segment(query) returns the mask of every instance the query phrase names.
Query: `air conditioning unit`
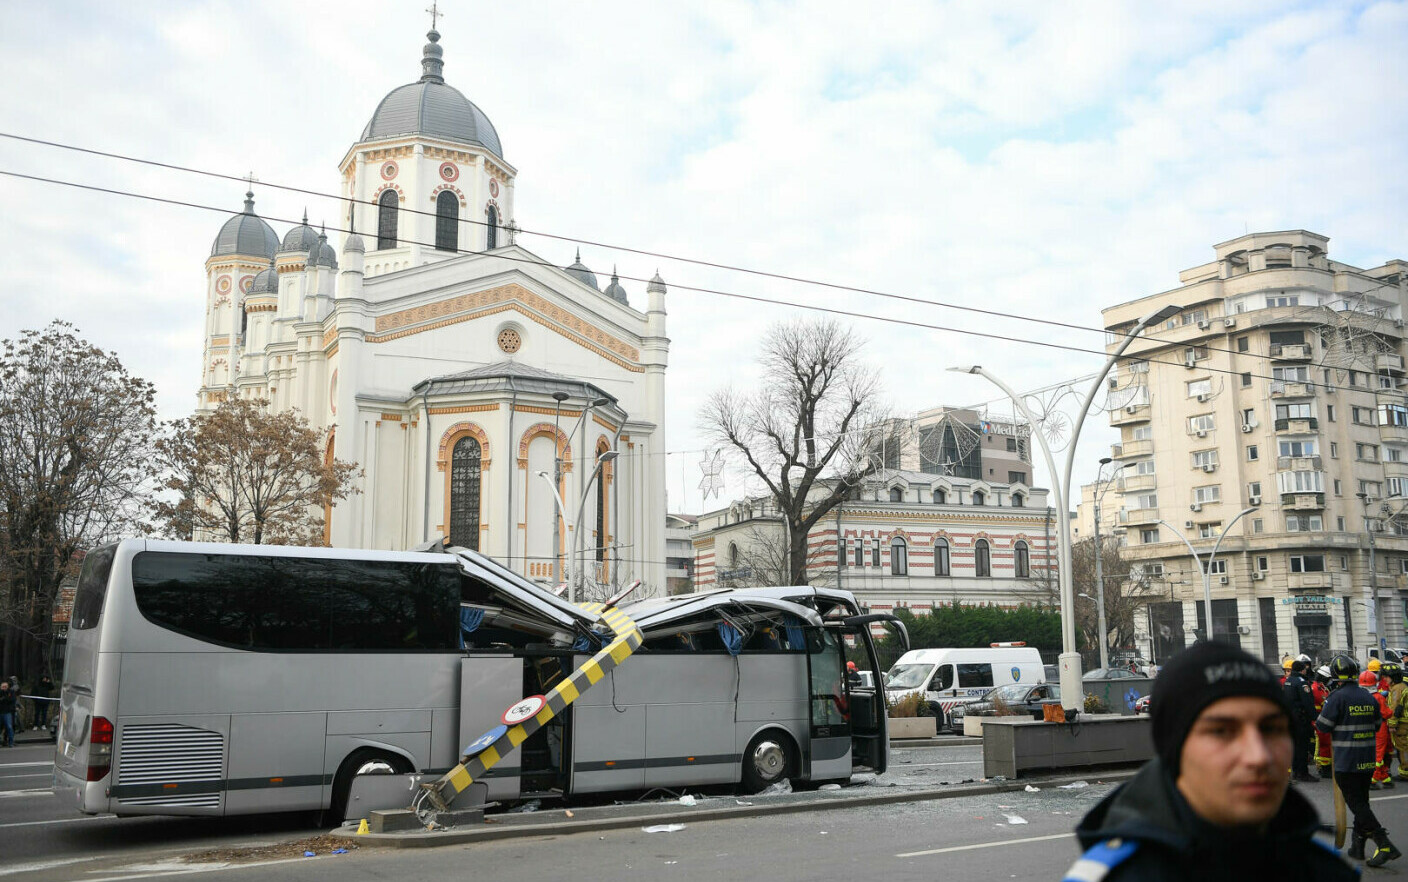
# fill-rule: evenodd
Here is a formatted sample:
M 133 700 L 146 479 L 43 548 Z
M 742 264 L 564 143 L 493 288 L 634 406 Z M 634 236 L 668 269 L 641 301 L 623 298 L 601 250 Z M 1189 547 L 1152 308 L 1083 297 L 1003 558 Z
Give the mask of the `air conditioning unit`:
M 1212 396 L 1208 393 L 1201 393 L 1196 396 L 1197 401 L 1202 402 L 1207 402 L 1210 398 Z
M 1227 328 L 1234 328 L 1236 324 L 1235 318 L 1229 317 L 1224 319 L 1224 326 Z
M 1193 356 L 1189 356 L 1185 358 L 1184 364 L 1186 368 L 1191 370 L 1195 368 L 1196 364 L 1196 360 Z
M 1265 580 L 1266 576 L 1265 571 L 1258 570 L 1251 572 L 1252 579 L 1258 581 Z
M 1129 414 L 1134 414 L 1137 409 L 1136 405 L 1131 404 L 1125 407 L 1125 412 Z
M 1244 433 L 1250 433 L 1254 428 L 1253 424 L 1247 423 L 1241 424 L 1241 431 Z
M 1200 330 L 1208 330 L 1210 327 L 1210 322 L 1206 319 L 1198 321 L 1197 325 Z
M 1208 435 L 1208 430 L 1204 429 L 1198 429 L 1195 433 L 1196 437 L 1200 438 L 1204 438 Z
M 1261 496 L 1257 495 L 1253 495 L 1249 497 L 1249 505 L 1256 506 L 1260 505 L 1262 501 Z
M 1400 329 L 1404 327 L 1404 319 L 1396 319 L 1394 322 L 1394 327 Z
M 1224 575 L 1219 577 L 1219 585 L 1225 585 L 1229 584 L 1228 576 Z
M 1190 520 L 1185 521 L 1185 528 L 1190 529 L 1194 527 L 1195 525 L 1194 521 Z
M 1200 512 L 1202 509 L 1202 505 L 1197 502 L 1190 504 L 1190 510 L 1194 512 Z
M 1206 473 L 1211 473 L 1215 471 L 1218 466 L 1214 463 L 1206 463 L 1202 465 L 1202 470 Z
M 1325 384 L 1325 390 L 1326 394 L 1336 394 L 1336 389 L 1335 385 L 1331 384 Z

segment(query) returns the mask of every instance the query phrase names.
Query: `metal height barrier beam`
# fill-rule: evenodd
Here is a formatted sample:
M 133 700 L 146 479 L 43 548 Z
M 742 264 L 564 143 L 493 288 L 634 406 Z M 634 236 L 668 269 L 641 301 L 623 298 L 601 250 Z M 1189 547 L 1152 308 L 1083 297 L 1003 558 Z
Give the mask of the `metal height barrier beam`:
M 541 710 L 522 722 L 510 727 L 481 750 L 478 741 L 474 743 L 475 751 L 462 756 L 459 764 L 436 781 L 422 784 L 422 790 L 413 807 L 420 812 L 422 799 L 437 811 L 448 811 L 455 798 L 520 745 L 531 735 L 575 701 L 578 697 L 631 655 L 642 643 L 642 635 L 634 621 L 618 610 L 599 603 L 585 603 L 577 605 L 603 619 L 616 637 L 548 692 Z

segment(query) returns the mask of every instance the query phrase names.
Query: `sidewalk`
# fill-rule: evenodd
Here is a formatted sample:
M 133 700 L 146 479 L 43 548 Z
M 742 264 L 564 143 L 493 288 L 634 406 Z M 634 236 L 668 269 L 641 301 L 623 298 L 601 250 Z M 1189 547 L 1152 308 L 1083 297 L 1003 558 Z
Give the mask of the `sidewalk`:
M 536 836 L 555 836 L 660 824 L 685 823 L 742 818 L 773 814 L 863 807 L 977 796 L 1022 790 L 1030 784 L 1044 789 L 1078 781 L 1105 782 L 1122 781 L 1136 774 L 1138 767 L 1095 767 L 1071 774 L 910 789 L 896 786 L 858 784 L 831 791 L 810 791 L 780 795 L 696 797 L 697 805 L 687 807 L 677 800 L 493 814 L 480 823 L 431 832 L 420 830 L 402 832 L 356 834 L 357 824 L 349 824 L 333 830 L 330 835 L 354 839 L 362 847 L 419 848 Z

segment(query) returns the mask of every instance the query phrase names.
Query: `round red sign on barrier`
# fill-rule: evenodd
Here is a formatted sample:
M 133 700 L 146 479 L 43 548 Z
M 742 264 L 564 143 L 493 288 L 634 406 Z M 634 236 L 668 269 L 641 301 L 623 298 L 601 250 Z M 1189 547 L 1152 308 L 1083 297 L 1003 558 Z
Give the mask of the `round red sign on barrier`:
M 543 695 L 533 695 L 525 698 L 514 704 L 503 713 L 502 718 L 503 723 L 510 726 L 519 724 L 537 715 L 547 703 Z

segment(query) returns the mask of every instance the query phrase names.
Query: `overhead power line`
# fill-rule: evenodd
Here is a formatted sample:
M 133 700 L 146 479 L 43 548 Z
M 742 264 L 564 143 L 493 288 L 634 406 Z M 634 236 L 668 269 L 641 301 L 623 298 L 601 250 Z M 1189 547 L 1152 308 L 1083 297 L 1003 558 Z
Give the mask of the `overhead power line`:
M 845 293 L 853 293 L 912 304 L 951 309 L 983 316 L 1010 319 L 1053 327 L 1090 333 L 1108 334 L 1106 329 L 1005 311 L 986 309 L 969 305 L 855 286 L 622 245 L 519 227 L 517 233 L 631 254 L 817 287 Z M 250 177 L 203 169 L 1 131 L 0 137 L 26 143 L 250 185 Z M 259 181 L 260 185 L 273 189 L 374 208 L 379 207 L 375 202 L 290 185 Z M 1203 348 L 1236 356 L 1270 360 L 1267 356 L 1203 344 Z M 437 217 L 437 213 L 421 209 L 398 207 L 398 211 L 429 217 Z M 1143 338 L 1154 342 L 1183 345 L 1182 341 L 1175 341 L 1149 334 L 1147 328 Z M 478 226 L 488 226 L 487 221 L 459 217 L 458 222 Z M 1354 296 L 1360 296 L 1391 284 L 1383 282 L 1362 292 L 1354 292 Z
M 1040 339 L 1034 339 L 895 317 L 877 315 L 873 313 L 706 287 L 669 283 L 671 290 L 699 293 L 755 303 L 787 307 L 843 317 L 941 332 L 960 334 L 1022 345 L 1107 357 L 1105 350 Z M 188 201 L 0 169 L 0 175 L 17 179 L 212 212 L 232 217 L 241 214 L 225 208 Z M 535 266 L 562 269 L 551 262 L 495 253 L 495 259 Z M 1181 359 L 1167 360 L 1145 356 L 1126 356 L 1127 360 L 1178 366 L 1186 364 Z M 1238 376 L 1249 372 L 1206 366 L 1199 369 L 1210 373 Z M 398 244 L 416 244 L 439 251 L 436 243 L 398 238 Z M 280 223 L 299 224 L 303 222 L 275 216 L 260 216 Z M 1238 356 L 1270 360 L 1269 356 L 1220 350 Z M 618 274 L 619 278 L 648 284 L 651 280 L 642 277 Z M 323 228 L 349 234 L 355 233 L 353 229 L 333 226 Z M 1312 386 L 1330 386 L 1307 379 L 1295 381 Z M 1277 381 L 1281 379 L 1270 375 L 1250 374 L 1256 377 Z M 456 248 L 455 254 L 476 254 L 483 253 Z M 1190 346 L 1186 341 L 1173 345 Z M 1029 318 L 1025 320 L 1040 322 L 1045 320 Z M 922 302 L 913 298 L 901 298 Z

